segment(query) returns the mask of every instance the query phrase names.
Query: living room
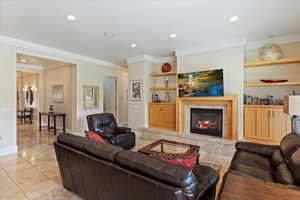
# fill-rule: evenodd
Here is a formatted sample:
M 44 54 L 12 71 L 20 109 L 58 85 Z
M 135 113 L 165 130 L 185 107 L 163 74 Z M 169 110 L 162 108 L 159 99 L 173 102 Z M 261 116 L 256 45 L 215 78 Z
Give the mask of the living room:
M 249 200 L 266 199 L 300 199 L 300 136 L 300 78 L 300 29 L 299 25 L 300 1 L 290 0 L 280 2 L 251 0 L 241 2 L 237 0 L 223 1 L 113 1 L 76 1 L 71 4 L 67 1 L 18 1 L 1 0 L 0 5 L 0 80 L 1 84 L 0 119 L 0 199 L 129 199 L 171 199 L 210 199 L 230 200 L 241 199 Z M 39 84 L 28 85 L 27 76 L 36 80 L 41 72 L 29 73 L 19 68 L 32 58 L 70 64 L 73 74 L 66 75 L 54 67 L 45 71 L 53 79 L 64 81 L 72 80 L 70 93 L 49 80 L 44 91 Z M 21 133 L 17 124 L 19 108 L 23 109 L 25 98 L 30 102 L 31 93 L 35 100 L 47 100 L 47 106 L 34 103 L 29 107 L 35 111 L 33 127 Z M 68 125 L 66 129 L 56 129 L 55 117 L 61 117 L 60 113 L 67 113 L 65 119 Z M 17 76 L 27 85 L 17 84 Z M 19 94 L 23 94 L 21 106 L 18 100 Z M 38 117 L 48 115 L 48 122 Z M 64 111 L 63 105 L 72 108 Z M 73 103 L 68 103 L 67 98 L 71 98 Z

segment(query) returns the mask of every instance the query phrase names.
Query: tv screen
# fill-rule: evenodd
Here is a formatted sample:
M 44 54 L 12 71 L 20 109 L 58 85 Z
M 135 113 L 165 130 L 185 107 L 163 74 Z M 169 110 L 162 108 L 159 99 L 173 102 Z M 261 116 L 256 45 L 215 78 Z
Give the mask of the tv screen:
M 195 72 L 178 74 L 178 91 L 179 97 L 194 97 L 215 96 L 224 96 L 223 69 L 216 69 L 218 70 L 214 70 Z

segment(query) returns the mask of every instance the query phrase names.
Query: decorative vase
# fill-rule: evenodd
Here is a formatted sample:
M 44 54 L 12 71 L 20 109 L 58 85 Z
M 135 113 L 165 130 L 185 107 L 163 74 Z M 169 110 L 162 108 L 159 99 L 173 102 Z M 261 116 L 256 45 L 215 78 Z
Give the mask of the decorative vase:
M 171 65 L 169 63 L 165 63 L 161 66 L 161 70 L 164 74 L 166 72 L 170 72 L 171 68 Z
M 277 60 L 281 58 L 282 58 L 282 51 L 279 45 L 273 44 L 269 44 L 262 48 L 260 54 L 262 59 L 265 61 Z

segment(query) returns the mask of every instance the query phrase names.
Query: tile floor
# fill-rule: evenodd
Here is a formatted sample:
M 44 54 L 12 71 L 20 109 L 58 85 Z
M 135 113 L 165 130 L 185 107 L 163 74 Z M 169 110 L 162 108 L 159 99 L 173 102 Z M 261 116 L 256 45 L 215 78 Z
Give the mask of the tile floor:
M 36 125 L 27 125 L 18 125 L 18 137 L 17 137 L 19 152 L 15 154 L 3 157 L 0 157 L 0 200 L 21 200 L 25 199 L 36 200 L 74 200 L 81 199 L 76 195 L 66 190 L 62 186 L 58 167 L 53 146 L 53 142 L 55 138 L 52 133 L 45 130 L 39 133 Z M 137 138 L 137 144 L 134 150 L 142 147 L 156 140 L 161 138 L 189 143 L 196 144 L 201 146 L 200 157 L 200 161 L 221 165 L 220 172 L 221 176 L 226 172 L 234 152 L 234 143 L 230 141 L 208 136 L 182 134 L 154 129 L 141 129 L 136 130 Z

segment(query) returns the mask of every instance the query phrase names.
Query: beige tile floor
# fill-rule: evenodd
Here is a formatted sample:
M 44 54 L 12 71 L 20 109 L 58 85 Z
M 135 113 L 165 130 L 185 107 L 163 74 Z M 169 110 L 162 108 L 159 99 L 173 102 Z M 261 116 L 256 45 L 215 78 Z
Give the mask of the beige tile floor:
M 62 186 L 58 167 L 53 146 L 53 142 L 55 138 L 52 133 L 45 130 L 40 133 L 37 130 L 36 125 L 27 125 L 18 125 L 18 130 L 17 141 L 19 149 L 18 153 L 8 156 L 0 157 L 0 200 L 21 200 L 25 199 L 36 200 L 75 200 L 80 199 L 78 196 L 66 190 Z M 171 132 L 152 129 L 141 129 L 136 131 L 137 137 L 137 144 L 134 150 L 142 147 L 158 139 L 162 138 L 194 144 L 201 145 L 200 157 L 200 161 L 221 165 L 220 175 L 222 176 L 227 169 L 234 151 L 234 142 L 213 137 L 206 136 L 179 134 Z

